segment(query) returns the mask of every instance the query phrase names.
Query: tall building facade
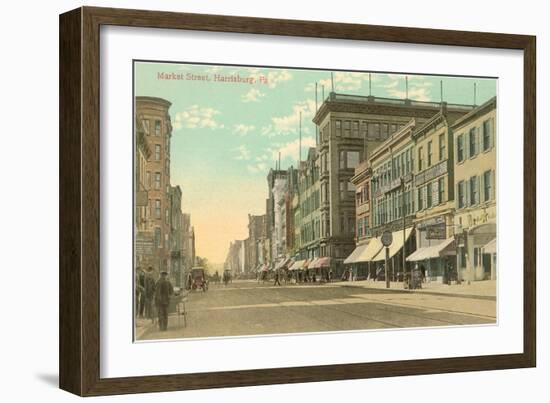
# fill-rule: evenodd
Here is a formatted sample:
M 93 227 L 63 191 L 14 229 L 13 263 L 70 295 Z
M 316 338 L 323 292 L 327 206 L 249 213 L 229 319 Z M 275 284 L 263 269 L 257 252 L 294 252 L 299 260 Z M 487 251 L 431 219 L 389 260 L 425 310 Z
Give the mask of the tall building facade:
M 435 115 L 440 110 L 440 103 L 414 101 L 342 94 L 332 92 L 320 107 L 313 119 L 318 128 L 320 135 L 319 153 L 321 205 L 320 209 L 321 221 L 320 255 L 332 257 L 336 276 L 343 271 L 342 261 L 355 249 L 356 218 L 355 207 L 355 187 L 350 180 L 355 174 L 355 169 L 360 161 L 368 159 L 370 153 L 413 118 L 419 123 L 426 121 Z M 461 105 L 453 105 L 448 107 L 450 114 L 460 116 L 472 109 Z
M 143 125 L 141 121 L 137 119 L 135 121 L 136 139 L 135 150 L 135 181 L 134 186 L 135 192 L 134 231 L 136 252 L 135 257 L 136 261 L 135 266 L 143 268 L 151 266 L 155 263 L 153 248 L 154 239 L 154 235 L 148 220 L 148 210 L 149 206 L 148 197 L 148 190 L 146 182 L 146 178 L 147 164 L 151 156 L 150 148 L 146 139 Z
M 275 262 L 283 258 L 286 253 L 286 203 L 287 181 L 288 171 L 279 169 L 275 170 L 271 169 L 267 177 L 268 185 L 268 216 L 270 231 L 270 236 L 271 256 L 270 262 Z
M 454 224 L 457 231 L 457 241 L 459 276 L 466 281 L 496 278 L 496 168 L 496 97 L 488 101 L 457 121 L 452 125 L 455 147 L 455 164 L 454 168 L 455 182 Z
M 298 214 L 295 211 L 293 215 L 297 220 L 296 227 L 299 231 L 294 231 L 299 237 L 299 247 L 296 251 L 298 260 L 312 259 L 320 256 L 321 223 L 320 214 L 320 191 L 318 154 L 316 148 L 309 148 L 306 160 L 300 163 L 296 209 L 299 209 Z
M 182 213 L 182 231 L 182 255 L 181 259 L 182 269 L 185 274 L 195 265 L 196 252 L 195 249 L 195 235 L 194 228 L 191 224 L 191 215 L 188 213 Z
M 149 150 L 150 156 L 140 171 L 144 185 L 139 198 L 146 198 L 145 215 L 145 222 L 136 234 L 136 253 L 139 259 L 140 251 L 152 251 L 147 264 L 152 266 L 157 271 L 165 270 L 170 271 L 171 257 L 171 243 L 170 238 L 171 234 L 170 167 L 170 143 L 172 128 L 170 117 L 168 113 L 171 103 L 161 98 L 149 97 L 136 97 L 135 101 L 137 138 L 142 129 L 144 142 Z M 145 199 L 141 202 L 145 204 Z
M 180 186 L 170 186 L 170 220 L 171 228 L 170 239 L 171 247 L 170 274 L 174 284 L 180 287 L 183 285 L 184 281 L 183 258 L 184 242 L 183 225 L 182 200 L 182 192 Z
M 248 271 L 253 270 L 258 268 L 258 266 L 265 263 L 264 248 L 263 244 L 266 237 L 266 227 L 265 223 L 266 219 L 266 215 L 253 215 L 249 214 L 248 217 L 249 225 L 248 223 L 249 243 L 249 265 Z

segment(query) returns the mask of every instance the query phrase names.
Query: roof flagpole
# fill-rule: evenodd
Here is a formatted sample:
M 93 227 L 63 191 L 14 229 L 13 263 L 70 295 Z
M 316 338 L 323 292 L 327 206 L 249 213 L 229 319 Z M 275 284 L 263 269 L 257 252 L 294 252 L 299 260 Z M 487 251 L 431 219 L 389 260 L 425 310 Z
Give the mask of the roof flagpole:
M 371 82 L 371 73 L 369 73 L 369 96 L 372 96 L 372 92 L 371 89 L 372 91 Z

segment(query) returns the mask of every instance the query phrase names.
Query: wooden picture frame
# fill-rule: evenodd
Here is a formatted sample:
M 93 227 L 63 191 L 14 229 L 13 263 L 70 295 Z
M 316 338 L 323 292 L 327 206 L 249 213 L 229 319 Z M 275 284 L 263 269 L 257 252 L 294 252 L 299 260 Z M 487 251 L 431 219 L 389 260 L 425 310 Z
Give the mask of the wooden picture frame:
M 319 22 L 134 10 L 83 7 L 60 15 L 60 256 L 60 317 L 60 388 L 78 395 L 87 396 L 305 382 L 519 368 L 536 366 L 536 142 L 535 138 L 536 88 L 536 42 L 534 36 Z M 242 33 L 426 44 L 522 50 L 524 63 L 524 224 L 523 353 L 483 356 L 282 368 L 115 378 L 100 378 L 99 250 L 100 246 L 100 150 L 99 143 L 100 79 L 100 29 L 101 25 L 197 30 L 227 33 Z

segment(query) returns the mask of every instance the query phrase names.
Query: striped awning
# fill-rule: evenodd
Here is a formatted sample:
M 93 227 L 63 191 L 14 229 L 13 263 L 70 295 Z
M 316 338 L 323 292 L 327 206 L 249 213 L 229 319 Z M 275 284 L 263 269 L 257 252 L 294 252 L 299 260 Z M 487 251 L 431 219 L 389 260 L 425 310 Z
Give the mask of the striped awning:
M 306 262 L 306 260 L 297 260 L 290 266 L 288 270 L 292 271 L 297 270 L 301 270 Z
M 275 266 L 275 270 L 283 269 L 288 267 L 293 264 L 294 260 L 295 259 L 290 258 L 286 258 L 282 260 L 281 260 L 277 266 Z
M 317 267 L 317 264 L 320 258 L 315 258 L 313 259 L 309 262 L 308 269 L 313 269 Z
M 313 268 L 325 268 L 330 266 L 330 257 L 320 257 L 315 263 L 315 267 Z

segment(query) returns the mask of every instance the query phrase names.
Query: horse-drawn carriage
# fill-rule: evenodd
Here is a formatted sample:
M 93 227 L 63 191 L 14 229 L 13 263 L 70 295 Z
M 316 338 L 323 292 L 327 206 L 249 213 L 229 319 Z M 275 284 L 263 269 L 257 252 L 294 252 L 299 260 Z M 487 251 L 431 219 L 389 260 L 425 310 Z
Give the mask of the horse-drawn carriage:
M 201 290 L 204 292 L 206 292 L 208 288 L 208 281 L 207 281 L 204 268 L 200 267 L 193 267 L 190 272 L 188 276 L 187 285 L 187 289 L 192 290 Z

